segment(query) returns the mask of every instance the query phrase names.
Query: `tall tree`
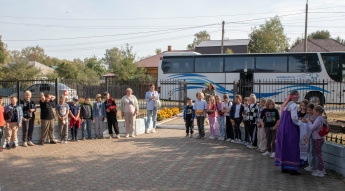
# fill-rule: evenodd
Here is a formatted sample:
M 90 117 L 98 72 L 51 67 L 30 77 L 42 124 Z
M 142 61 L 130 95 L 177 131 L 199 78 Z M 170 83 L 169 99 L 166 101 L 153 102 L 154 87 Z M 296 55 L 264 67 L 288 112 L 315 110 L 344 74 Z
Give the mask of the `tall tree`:
M 41 63 L 44 64 L 44 60 L 48 57 L 45 53 L 43 48 L 42 48 L 37 45 L 38 46 L 27 47 L 23 49 L 22 49 L 21 53 L 27 60 L 32 61 L 36 61 Z
M 87 68 L 95 71 L 97 76 L 99 76 L 99 77 L 103 75 L 106 71 L 106 69 L 104 63 L 102 59 L 97 59 L 97 57 L 96 56 L 89 58 L 85 58 L 84 61 L 85 67 Z
M 345 40 L 343 39 L 339 36 L 334 39 L 334 40 L 338 41 L 340 43 L 345 45 Z
M 205 30 L 203 31 L 201 31 L 195 34 L 194 37 L 195 37 L 192 43 L 187 45 L 187 49 L 190 50 L 196 49 L 194 48 L 203 41 L 210 40 L 210 36 L 208 32 Z
M 155 51 L 156 54 L 158 54 L 162 53 L 162 50 L 160 48 L 156 48 Z
M 317 30 L 316 32 L 312 32 L 312 33 L 308 35 L 308 39 L 330 39 L 331 37 L 330 32 L 327 30 Z
M 0 34 L 0 65 L 5 63 L 5 62 L 9 57 L 9 53 L 7 49 L 7 45 L 4 43 L 3 43 L 1 39 L 2 39 L 2 37 Z
M 103 59 L 102 57 L 102 61 L 103 60 L 105 64 L 109 65 L 109 67 L 110 71 L 114 71 L 120 64 L 121 60 L 123 59 L 121 50 L 118 48 L 115 47 L 111 49 L 107 49 Z
M 249 44 L 249 51 L 252 53 L 265 53 L 286 52 L 289 46 L 288 42 L 288 38 L 284 33 L 284 28 L 278 16 L 276 16 L 266 21 L 265 24 L 260 25 L 259 28 L 255 27 L 253 28 L 251 34 L 250 32 L 249 37 L 251 40 Z

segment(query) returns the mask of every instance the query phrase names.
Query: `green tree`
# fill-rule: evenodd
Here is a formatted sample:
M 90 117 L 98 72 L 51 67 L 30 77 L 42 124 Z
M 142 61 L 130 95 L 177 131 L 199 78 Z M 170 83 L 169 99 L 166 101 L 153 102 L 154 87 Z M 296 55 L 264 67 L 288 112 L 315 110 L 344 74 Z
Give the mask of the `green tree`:
M 109 67 L 110 71 L 114 71 L 120 64 L 120 63 L 122 60 L 123 59 L 121 50 L 118 48 L 115 47 L 111 49 L 107 49 L 103 59 L 102 57 L 102 61 L 103 60 L 105 64 L 109 65 Z
M 31 79 L 35 79 L 35 77 L 39 76 L 40 72 L 40 69 L 37 69 L 34 65 L 30 63 L 30 61 L 23 56 L 21 55 L 19 51 L 14 51 L 11 55 L 11 61 L 1 68 L 4 75 L 2 77 L 3 79 L 10 80 L 18 80 Z
M 315 32 L 313 32 L 308 35 L 308 39 L 330 39 L 331 37 L 330 32 L 327 30 L 318 30 Z
M 71 61 L 63 60 L 65 61 L 61 61 L 57 66 L 57 68 L 56 70 L 60 78 L 69 79 L 78 79 L 79 75 L 79 69 L 80 69 L 76 63 Z M 84 68 L 83 66 L 82 70 Z
M 23 49 L 22 49 L 21 53 L 27 60 L 32 61 L 40 62 L 40 63 L 44 64 L 44 60 L 48 57 L 45 53 L 43 48 L 42 48 L 37 45 L 38 46 L 27 47 Z
M 339 36 L 334 39 L 334 40 L 338 41 L 340 43 L 345 45 L 345 40 L 343 39 Z
M 7 49 L 7 45 L 4 43 L 3 43 L 1 39 L 2 39 L 2 37 L 0 34 L 0 65 L 6 63 L 6 62 L 9 57 L 9 53 Z
M 158 54 L 162 53 L 162 50 L 160 48 L 156 48 L 155 51 L 156 54 Z
M 106 69 L 104 63 L 102 59 L 99 59 L 95 56 L 90 58 L 85 58 L 84 61 L 85 67 L 87 68 L 95 71 L 97 76 L 99 76 L 99 77 L 103 75 L 106 71 Z
M 232 49 L 228 48 L 227 48 L 225 52 L 225 54 L 233 54 L 233 53 Z
M 265 24 L 260 25 L 259 28 L 255 27 L 253 28 L 251 34 L 250 32 L 249 37 L 251 40 L 249 44 L 249 51 L 252 53 L 266 53 L 285 52 L 287 51 L 289 46 L 288 41 L 289 41 L 288 37 L 284 34 L 284 28 L 278 16 L 275 16 L 275 17 L 268 20 L 269 21 L 266 20 Z
M 208 32 L 205 30 L 203 31 L 201 31 L 195 34 L 194 37 L 195 37 L 192 43 L 187 45 L 187 49 L 190 50 L 194 50 L 196 46 L 202 42 L 203 41 L 210 40 L 210 36 Z

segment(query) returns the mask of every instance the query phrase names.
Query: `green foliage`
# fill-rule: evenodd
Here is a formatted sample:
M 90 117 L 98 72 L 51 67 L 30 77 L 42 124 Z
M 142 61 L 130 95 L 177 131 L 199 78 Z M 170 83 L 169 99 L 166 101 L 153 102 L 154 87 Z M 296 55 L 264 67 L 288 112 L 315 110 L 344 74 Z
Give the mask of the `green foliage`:
M 340 43 L 345 45 L 345 40 L 343 39 L 339 36 L 334 39 L 334 40 L 338 41 Z
M 109 65 L 109 67 L 110 71 L 114 71 L 120 64 L 120 63 L 122 60 L 123 59 L 121 50 L 118 48 L 115 47 L 111 49 L 107 49 L 103 59 L 104 63 Z
M 2 68 L 3 76 L 2 74 L 2 79 L 7 80 L 15 80 L 34 79 L 39 75 L 41 69 L 37 69 L 34 65 L 30 63 L 30 61 L 17 51 L 15 51 L 11 56 L 11 61 L 4 66 Z
M 194 35 L 195 37 L 192 43 L 187 45 L 187 49 L 190 50 L 194 50 L 196 46 L 202 42 L 203 41 L 210 40 L 210 36 L 208 32 L 205 30 L 203 31 L 199 31 L 201 32 L 197 33 Z
M 251 34 L 250 32 L 249 37 L 251 40 L 249 44 L 249 51 L 252 53 L 267 53 L 286 52 L 288 48 L 288 38 L 284 33 L 284 28 L 281 23 L 280 19 L 278 16 L 274 16 L 276 17 L 270 19 L 263 24 L 259 26 L 259 28 L 255 27 L 253 28 Z
M 162 50 L 160 48 L 156 48 L 155 51 L 156 54 L 158 54 L 162 53 Z
M 3 43 L 1 39 L 2 39 L 2 37 L 0 34 L 0 64 L 5 64 L 7 60 L 9 57 L 9 52 L 7 50 L 7 45 L 4 43 Z
M 330 32 L 327 30 L 317 30 L 319 31 L 313 32 L 312 33 L 308 35 L 308 39 L 330 39 L 331 37 Z
M 100 77 L 104 74 L 105 74 L 106 70 L 105 65 L 104 67 L 104 63 L 102 59 L 97 59 L 97 57 L 95 56 L 90 58 L 86 58 L 85 57 L 84 62 L 86 69 L 90 69 L 96 72 L 96 75 Z
M 227 48 L 225 52 L 225 54 L 233 54 L 233 53 L 232 49 L 228 48 Z

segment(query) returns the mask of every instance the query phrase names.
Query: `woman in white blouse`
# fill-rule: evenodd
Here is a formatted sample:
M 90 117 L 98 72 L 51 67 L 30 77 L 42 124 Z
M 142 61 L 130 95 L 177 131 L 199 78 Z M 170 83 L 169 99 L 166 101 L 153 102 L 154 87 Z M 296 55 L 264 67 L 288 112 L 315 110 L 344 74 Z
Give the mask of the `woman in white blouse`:
M 150 91 L 146 92 L 145 100 L 147 103 L 147 117 L 146 128 L 146 132 L 144 132 L 148 134 L 151 132 L 149 131 L 151 118 L 152 117 L 153 124 L 153 128 L 152 132 L 155 133 L 156 131 L 155 132 L 157 117 L 157 110 L 158 110 L 154 105 L 156 100 L 159 100 L 159 95 L 157 91 L 155 91 L 155 86 L 156 85 L 152 84 L 150 86 Z

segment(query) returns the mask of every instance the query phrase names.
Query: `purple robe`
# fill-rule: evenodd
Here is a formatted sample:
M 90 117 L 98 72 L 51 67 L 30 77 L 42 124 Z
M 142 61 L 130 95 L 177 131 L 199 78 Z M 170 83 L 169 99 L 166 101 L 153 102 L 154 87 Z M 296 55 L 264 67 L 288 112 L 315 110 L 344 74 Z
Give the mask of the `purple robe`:
M 298 126 L 294 124 L 291 118 L 291 111 L 286 110 L 282 112 L 277 132 L 276 144 L 275 159 L 275 165 L 280 167 L 282 169 L 295 170 L 299 170 L 303 163 L 300 159 L 300 130 Z

